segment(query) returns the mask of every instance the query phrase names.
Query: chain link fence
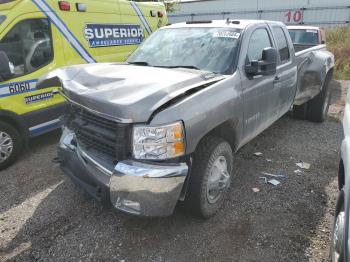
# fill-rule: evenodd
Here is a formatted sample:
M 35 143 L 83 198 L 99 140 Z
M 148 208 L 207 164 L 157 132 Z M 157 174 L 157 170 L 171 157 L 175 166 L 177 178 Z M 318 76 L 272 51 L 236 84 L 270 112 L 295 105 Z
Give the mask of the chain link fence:
M 206 20 L 217 20 L 230 18 L 231 19 L 247 19 L 270 20 L 281 21 L 287 24 L 297 24 L 316 25 L 324 27 L 335 26 L 342 26 L 350 24 L 350 6 L 336 6 L 332 7 L 317 7 L 290 9 L 259 10 L 254 10 L 246 11 L 242 10 L 238 11 L 231 11 L 199 13 L 188 13 L 168 14 L 170 23 L 174 23 L 187 21 Z

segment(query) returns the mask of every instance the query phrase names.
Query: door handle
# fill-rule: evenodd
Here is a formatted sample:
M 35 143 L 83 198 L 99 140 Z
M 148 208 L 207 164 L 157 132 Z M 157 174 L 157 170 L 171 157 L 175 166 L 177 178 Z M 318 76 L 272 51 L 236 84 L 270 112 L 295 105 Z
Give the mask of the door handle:
M 281 75 L 276 75 L 274 78 L 274 82 L 278 82 L 281 78 Z

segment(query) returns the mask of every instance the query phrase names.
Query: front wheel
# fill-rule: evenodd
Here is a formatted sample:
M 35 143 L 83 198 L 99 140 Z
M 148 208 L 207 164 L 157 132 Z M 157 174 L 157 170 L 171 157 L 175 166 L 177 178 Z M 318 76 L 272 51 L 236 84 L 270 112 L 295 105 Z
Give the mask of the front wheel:
M 197 216 L 205 218 L 208 218 L 212 216 L 219 210 L 223 203 L 231 181 L 233 166 L 233 154 L 230 145 L 222 139 L 217 137 L 206 137 L 199 145 L 193 157 L 193 164 L 186 198 L 184 203 L 186 208 Z
M 22 148 L 22 141 L 19 132 L 12 126 L 4 122 L 0 122 L 0 170 L 2 170 L 11 165 L 16 160 L 20 153 Z

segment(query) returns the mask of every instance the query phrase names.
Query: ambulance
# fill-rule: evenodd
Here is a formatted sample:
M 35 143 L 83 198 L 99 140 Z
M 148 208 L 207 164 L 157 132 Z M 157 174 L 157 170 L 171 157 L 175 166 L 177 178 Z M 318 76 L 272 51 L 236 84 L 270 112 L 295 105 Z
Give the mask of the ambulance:
M 87 63 L 124 61 L 137 46 L 154 31 L 168 23 L 164 4 L 156 2 L 136 2 L 124 0 L 74 0 L 68 1 L 46 0 L 0 0 L 0 170 L 5 168 L 12 164 L 27 144 L 29 139 L 60 127 L 60 117 L 65 109 L 64 99 L 59 95 L 56 88 L 49 88 L 45 90 L 36 90 L 37 79 L 44 74 L 56 68 L 69 65 Z

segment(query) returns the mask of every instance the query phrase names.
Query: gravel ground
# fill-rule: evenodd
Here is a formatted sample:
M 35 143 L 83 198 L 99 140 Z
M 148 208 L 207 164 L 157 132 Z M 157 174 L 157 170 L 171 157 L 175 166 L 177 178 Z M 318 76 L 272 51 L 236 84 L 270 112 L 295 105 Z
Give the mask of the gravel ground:
M 325 123 L 319 124 L 294 119 L 289 116 L 285 116 L 239 151 L 235 159 L 235 175 L 229 195 L 223 209 L 214 217 L 208 220 L 196 219 L 177 209 L 172 217 L 157 219 L 142 219 L 129 216 L 104 208 L 73 185 L 52 161 L 56 154 L 56 145 L 59 138 L 59 132 L 48 134 L 32 141 L 28 152 L 12 167 L 0 173 L 0 260 L 19 261 L 99 261 L 103 260 L 124 261 L 327 261 L 330 239 L 331 222 L 337 193 L 337 170 L 342 130 L 340 120 L 343 109 L 345 90 L 345 82 L 332 82 L 335 90 L 329 119 Z M 260 178 L 262 171 L 272 173 L 282 171 L 286 178 L 279 178 L 281 184 L 277 186 L 266 184 Z M 297 169 L 295 162 L 304 161 L 311 164 L 311 168 L 298 175 L 293 172 Z M 257 151 L 264 153 L 260 158 L 252 154 Z M 252 187 L 260 188 L 260 192 L 254 193 Z

